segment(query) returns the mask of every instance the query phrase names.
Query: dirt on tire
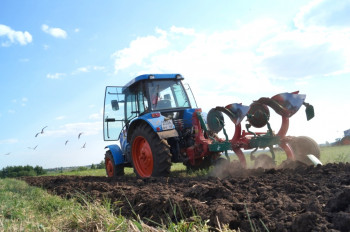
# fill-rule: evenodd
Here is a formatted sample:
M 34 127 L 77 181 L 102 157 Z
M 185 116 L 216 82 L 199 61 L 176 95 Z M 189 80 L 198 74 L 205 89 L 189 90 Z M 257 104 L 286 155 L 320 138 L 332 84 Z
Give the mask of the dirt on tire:
M 128 218 L 134 218 L 136 213 L 146 223 L 154 226 L 154 222 L 166 225 L 170 219 L 174 222 L 182 220 L 192 221 L 195 216 L 199 216 L 203 220 L 209 220 L 208 224 L 214 228 L 218 228 L 226 223 L 230 229 L 238 229 L 242 231 L 252 231 L 252 224 L 256 231 L 283 231 L 350 231 L 350 163 L 330 164 L 315 167 L 292 164 L 285 164 L 285 169 L 259 169 L 247 170 L 234 166 L 222 174 L 220 178 L 211 176 L 190 178 L 168 177 L 163 177 L 142 179 L 134 177 L 119 177 L 113 178 L 85 176 L 62 176 L 28 177 L 23 178 L 28 184 L 46 189 L 51 193 L 67 198 L 75 197 L 77 192 L 82 192 L 91 196 L 96 200 L 110 199 L 116 212 Z

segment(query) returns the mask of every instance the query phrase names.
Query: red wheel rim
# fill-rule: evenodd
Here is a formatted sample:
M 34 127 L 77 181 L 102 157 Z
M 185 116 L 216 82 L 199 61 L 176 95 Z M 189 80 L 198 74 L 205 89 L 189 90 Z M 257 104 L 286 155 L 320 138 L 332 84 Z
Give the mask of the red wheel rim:
M 110 158 L 106 158 L 106 170 L 108 177 L 113 177 L 114 173 L 114 166 L 111 159 Z
M 153 158 L 152 151 L 149 144 L 145 138 L 141 136 L 137 137 L 136 137 L 132 146 L 132 160 L 133 158 L 134 167 L 139 175 L 142 177 L 149 177 L 152 175 L 153 169 Z

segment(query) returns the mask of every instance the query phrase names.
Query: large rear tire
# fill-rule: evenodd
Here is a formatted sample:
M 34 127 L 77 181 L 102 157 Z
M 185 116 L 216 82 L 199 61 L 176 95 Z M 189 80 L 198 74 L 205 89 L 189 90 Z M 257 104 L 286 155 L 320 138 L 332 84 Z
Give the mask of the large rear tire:
M 318 144 L 312 138 L 305 136 L 298 136 L 300 137 L 296 137 L 289 143 L 294 153 L 295 157 L 296 160 L 304 163 L 308 165 L 313 165 L 312 161 L 307 157 L 308 154 L 312 154 L 318 158 L 320 158 L 320 149 Z
M 122 176 L 124 175 L 124 166 L 123 164 L 115 165 L 115 163 L 113 157 L 111 153 L 111 151 L 107 150 L 105 156 L 105 165 L 107 177 L 111 177 Z
M 137 126 L 133 132 L 131 139 L 132 149 L 132 161 L 134 169 L 136 175 L 143 178 L 161 176 L 166 176 L 170 174 L 171 160 L 171 154 L 169 148 L 161 140 L 157 134 L 153 130 L 149 125 L 145 124 L 141 124 Z

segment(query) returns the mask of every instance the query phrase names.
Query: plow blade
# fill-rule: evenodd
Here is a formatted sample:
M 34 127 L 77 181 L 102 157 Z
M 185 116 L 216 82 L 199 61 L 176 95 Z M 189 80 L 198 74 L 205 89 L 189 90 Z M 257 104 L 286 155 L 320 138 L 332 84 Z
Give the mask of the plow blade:
M 320 165 L 322 165 L 322 162 L 315 156 L 311 154 L 308 154 L 307 156 L 310 160 L 315 166 Z

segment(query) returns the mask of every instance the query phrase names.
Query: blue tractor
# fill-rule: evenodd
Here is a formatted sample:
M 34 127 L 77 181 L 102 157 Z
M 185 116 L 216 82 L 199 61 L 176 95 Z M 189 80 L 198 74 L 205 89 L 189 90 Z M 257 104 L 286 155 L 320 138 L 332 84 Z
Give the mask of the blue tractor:
M 104 112 L 104 137 L 105 141 L 120 141 L 120 146 L 115 144 L 107 146 L 105 157 L 106 170 L 107 176 L 111 177 L 124 175 L 124 167 L 133 167 L 137 176 L 141 177 L 160 176 L 169 175 L 172 162 L 183 162 L 189 165 L 188 158 L 182 148 L 191 146 L 193 142 L 192 133 L 192 116 L 195 111 L 198 111 L 195 100 L 189 87 L 182 84 L 183 77 L 179 74 L 155 74 L 153 75 L 141 75 L 135 78 L 125 85 L 121 87 L 115 86 L 106 86 Z
M 307 121 L 314 117 L 314 111 L 312 106 L 304 101 L 306 96 L 297 92 L 278 94 L 270 98 L 263 97 L 248 106 L 236 103 L 221 107 L 215 107 L 205 114 L 197 107 L 195 99 L 189 86 L 182 83 L 183 77 L 179 74 L 149 74 L 138 76 L 124 86 L 106 86 L 103 121 L 104 122 L 104 141 L 120 141 L 120 146 L 116 144 L 109 145 L 105 155 L 106 172 L 108 177 L 124 176 L 124 167 L 133 167 L 137 176 L 144 178 L 154 176 L 166 176 L 170 173 L 171 163 L 182 162 L 190 170 L 205 169 L 216 163 L 220 163 L 229 161 L 228 150 L 234 151 L 243 167 L 246 167 L 246 159 L 242 150 L 253 150 L 250 155 L 251 160 L 255 160 L 256 166 L 260 167 L 258 162 L 267 163 L 273 166 L 275 162 L 274 146 L 279 146 L 284 150 L 289 160 L 300 160 L 307 163 L 306 155 L 311 154 L 319 158 L 319 148 L 315 141 L 307 137 L 296 137 L 286 136 L 289 125 L 289 118 L 297 112 L 302 105 L 306 106 Z M 269 107 L 282 117 L 282 125 L 276 134 L 269 124 L 270 113 Z M 235 124 L 235 131 L 231 140 L 229 138 L 224 127 L 225 123 L 223 113 Z M 265 154 L 255 158 L 253 154 L 256 150 L 270 148 L 271 156 Z M 266 128 L 264 132 L 252 132 L 252 128 Z M 226 138 L 219 138 L 218 133 L 222 131 Z M 242 130 L 242 122 L 246 118 L 245 130 Z M 226 159 L 221 156 L 224 152 Z

